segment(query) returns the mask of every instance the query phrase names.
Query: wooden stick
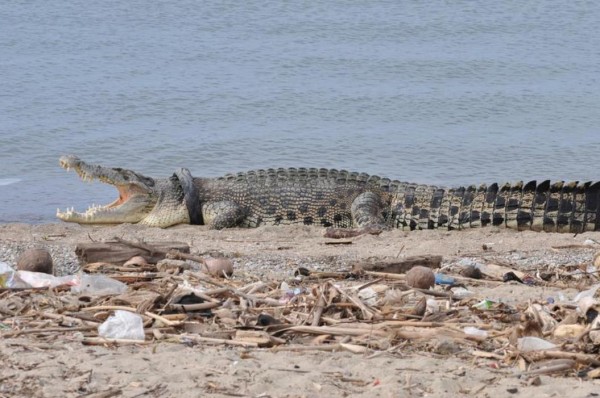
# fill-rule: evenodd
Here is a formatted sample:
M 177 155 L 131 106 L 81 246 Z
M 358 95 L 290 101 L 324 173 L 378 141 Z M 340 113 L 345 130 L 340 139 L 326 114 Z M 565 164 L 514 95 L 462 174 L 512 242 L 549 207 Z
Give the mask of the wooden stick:
M 26 329 L 17 331 L 5 332 L 0 332 L 0 337 L 5 338 L 15 337 L 23 334 L 52 333 L 60 333 L 76 331 L 83 331 L 96 330 L 98 326 L 80 326 L 82 327 L 66 328 L 46 328 Z
M 559 359 L 554 361 L 548 361 L 551 363 L 545 364 L 536 364 L 538 368 L 527 371 L 520 373 L 520 375 L 535 375 L 551 373 L 573 369 L 577 364 L 576 360 L 568 359 Z
M 387 334 L 380 330 L 372 329 L 368 329 L 346 328 L 341 327 L 319 326 L 293 326 L 282 330 L 287 332 L 288 331 L 301 333 L 316 334 L 322 334 L 344 336 L 362 336 L 372 334 L 380 336 L 383 336 Z
M 318 326 L 320 322 L 322 314 L 324 310 L 326 302 L 323 291 L 321 291 L 319 297 L 318 301 L 314 308 L 313 319 L 311 325 L 314 326 Z
M 388 273 L 372 271 L 364 271 L 365 274 L 379 277 L 383 278 L 401 280 L 405 280 L 406 278 L 406 274 Z
M 286 351 L 292 351 L 296 352 L 309 351 L 341 351 L 342 349 L 339 344 L 330 344 L 326 345 L 283 345 L 273 347 L 269 350 L 273 352 Z
M 88 324 L 91 323 L 100 323 L 100 321 L 83 320 L 75 317 L 67 316 L 68 315 L 49 313 L 44 312 L 37 314 L 40 316 L 44 318 L 52 319 L 62 321 L 67 321 L 76 323 L 79 325 L 85 324 L 89 326 L 92 326 Z
M 109 398 L 120 395 L 123 393 L 122 389 L 118 388 L 113 388 L 115 389 L 110 389 L 105 391 L 88 394 L 84 395 L 85 398 Z
M 191 260 L 199 263 L 205 266 L 206 266 L 206 262 L 204 258 L 199 256 L 191 255 L 192 254 L 183 253 L 177 250 L 172 250 L 167 253 L 167 258 L 181 260 Z
M 153 341 L 138 340 L 122 339 L 109 339 L 101 337 L 87 337 L 82 340 L 82 344 L 87 345 L 101 345 L 112 344 L 125 345 L 129 344 L 136 345 L 146 345 L 153 344 Z
M 358 307 L 360 308 L 363 314 L 363 317 L 367 320 L 372 320 L 374 315 L 373 312 L 358 298 L 350 295 L 345 292 L 330 281 L 329 284 L 332 287 L 337 291 L 344 296 Z
M 91 306 L 93 307 L 89 307 L 81 308 L 81 311 L 89 312 L 100 311 L 107 311 L 114 310 L 112 311 L 121 310 L 136 313 L 137 309 L 133 307 L 119 306 Z
M 528 352 L 527 355 L 533 357 L 537 359 L 547 358 L 554 359 L 571 359 L 581 363 L 588 364 L 596 366 L 600 366 L 600 360 L 597 355 L 591 355 L 580 353 L 558 351 L 544 350 L 540 351 Z
M 258 347 L 258 343 L 254 342 L 248 342 L 232 340 L 213 338 L 206 337 L 186 334 L 179 335 L 169 334 L 165 334 L 165 337 L 176 340 L 181 343 L 185 343 L 187 339 L 195 342 L 208 343 L 239 346 L 253 348 Z
M 205 310 L 219 307 L 223 304 L 220 302 L 214 302 L 209 302 L 194 304 L 171 304 L 170 307 L 171 309 L 185 311 L 185 312 L 194 311 Z
M 159 321 L 168 326 L 177 326 L 181 324 L 183 322 L 173 321 L 172 321 L 162 316 L 146 311 L 144 314 L 149 317 Z

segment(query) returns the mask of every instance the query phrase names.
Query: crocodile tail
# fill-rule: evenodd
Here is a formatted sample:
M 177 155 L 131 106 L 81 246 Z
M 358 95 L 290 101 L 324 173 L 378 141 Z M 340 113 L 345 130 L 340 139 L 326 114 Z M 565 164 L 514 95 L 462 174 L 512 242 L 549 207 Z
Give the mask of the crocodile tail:
M 447 189 L 431 186 L 403 183 L 398 186 L 392 207 L 391 215 L 392 223 L 395 227 L 405 229 L 432 229 L 437 228 L 460 229 L 482 227 L 490 225 L 506 227 L 519 230 L 578 233 L 588 231 L 600 230 L 600 182 L 556 182 L 544 181 L 538 184 L 535 180 L 525 184 L 521 182 L 501 185 L 496 184 L 462 187 Z

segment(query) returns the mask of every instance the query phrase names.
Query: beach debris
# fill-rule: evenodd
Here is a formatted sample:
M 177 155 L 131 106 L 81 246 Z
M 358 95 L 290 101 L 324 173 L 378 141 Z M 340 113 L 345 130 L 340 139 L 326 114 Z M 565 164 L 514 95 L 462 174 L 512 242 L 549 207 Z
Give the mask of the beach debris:
M 465 267 L 460 271 L 460 275 L 461 275 L 468 278 L 476 279 L 480 279 L 484 276 L 483 275 L 481 271 L 480 268 L 475 265 L 469 265 Z
M 481 310 L 490 310 L 492 309 L 494 305 L 494 301 L 487 299 L 483 299 L 485 300 L 482 300 L 478 303 L 473 305 L 472 308 L 475 308 Z
M 519 283 L 525 283 L 512 271 L 510 271 L 503 275 L 503 281 L 506 282 L 515 281 Z
M 78 294 L 96 296 L 102 296 L 124 294 L 127 290 L 127 285 L 124 283 L 109 277 L 99 274 L 94 275 L 90 274 L 80 274 L 75 284 L 71 288 L 71 292 Z
M 456 283 L 456 279 L 448 275 L 440 273 L 436 273 L 435 276 L 435 284 L 438 285 L 447 285 L 451 286 L 455 284 Z
M 435 275 L 431 269 L 423 266 L 415 266 L 409 270 L 406 274 L 406 282 L 408 286 L 423 289 L 428 289 L 434 286 L 436 281 Z
M 17 260 L 16 269 L 20 270 L 43 273 L 53 275 L 53 263 L 52 258 L 48 250 L 35 248 L 26 250 L 21 254 Z
M 553 336 L 557 338 L 576 338 L 582 334 L 586 329 L 585 325 L 575 324 L 560 324 L 555 327 L 553 331 Z
M 218 258 L 208 258 L 204 260 L 204 263 L 206 270 L 210 275 L 220 277 L 228 277 L 232 276 L 234 271 L 233 262 L 227 258 L 222 257 Z
M 243 347 L 250 354 L 251 350 L 268 348 L 273 351 L 345 351 L 363 356 L 415 352 L 430 352 L 435 355 L 456 355 L 486 361 L 496 369 L 518 367 L 519 374 L 534 378 L 539 375 L 566 376 L 580 373 L 589 378 L 600 368 L 597 347 L 600 342 L 600 305 L 596 297 L 600 285 L 594 277 L 575 278 L 574 267 L 547 270 L 553 275 L 545 282 L 534 273 L 528 274 L 505 265 L 481 262 L 464 258 L 443 267 L 440 256 L 417 256 L 409 258 L 372 258 L 346 270 L 324 271 L 318 267 L 292 265 L 287 273 L 270 279 L 241 272 L 232 273 L 233 261 L 224 257 L 205 257 L 169 249 L 157 263 L 131 257 L 115 263 L 101 261 L 85 264 L 82 273 L 67 277 L 58 284 L 39 284 L 35 287 L 7 264 L 1 262 L 0 339 L 24 335 L 34 338 L 76 334 L 84 345 L 113 345 L 162 343 Z M 541 282 L 551 291 L 524 297 L 503 297 L 505 291 L 541 289 Z M 523 281 L 529 276 L 537 285 L 530 289 L 518 284 L 506 284 L 502 278 L 510 272 Z M 576 283 L 578 294 L 563 292 L 569 281 Z M 143 247 L 147 255 L 152 257 L 153 250 L 142 242 L 132 242 Z M 492 289 L 480 290 L 488 286 L 501 288 L 499 297 Z M 136 317 L 135 322 L 121 321 L 117 318 Z M 575 271 L 585 269 L 581 263 Z M 135 333 L 129 331 L 135 323 Z
M 123 264 L 124 267 L 145 267 L 149 265 L 149 264 L 144 257 L 140 256 L 135 256 L 133 257 L 132 257 Z
M 592 321 L 590 326 L 589 337 L 592 342 L 592 343 L 597 345 L 600 344 L 600 317 L 596 315 L 596 318 Z
M 335 228 L 331 227 L 326 229 L 323 236 L 327 238 L 336 239 L 343 239 L 348 238 L 355 237 L 368 234 L 371 235 L 378 235 L 382 233 L 383 229 L 376 227 L 368 227 L 352 229 L 348 228 Z
M 77 244 L 75 252 L 79 260 L 82 265 L 93 263 L 102 262 L 122 265 L 129 260 L 136 256 L 141 256 L 149 263 L 154 264 L 165 258 L 167 253 L 171 250 L 176 250 L 183 253 L 189 253 L 189 245 L 181 242 L 149 242 L 151 243 L 131 241 L 115 237 L 109 241 L 103 242 L 86 242 Z
M 35 288 L 48 287 L 52 288 L 64 285 L 72 286 L 78 283 L 77 281 L 77 277 L 73 275 L 67 275 L 62 277 L 58 277 L 45 273 L 39 272 L 21 271 L 17 271 L 17 274 L 20 279 L 31 287 Z
M 0 288 L 10 289 L 27 288 L 31 286 L 25 282 L 20 278 L 18 274 L 8 263 L 4 262 L 0 262 Z
M 145 340 L 145 336 L 142 317 L 137 314 L 127 311 L 117 310 L 104 322 L 98 326 L 98 336 L 110 339 L 135 340 Z
M 463 329 L 466 335 L 475 336 L 485 338 L 489 337 L 488 336 L 488 332 L 484 330 L 482 330 L 472 326 L 468 326 Z
M 521 351 L 526 352 L 530 351 L 549 350 L 556 348 L 555 344 L 541 338 L 532 336 L 527 336 L 518 339 L 517 348 Z
M 408 272 L 411 269 L 417 266 L 426 267 L 432 269 L 436 269 L 441 267 L 442 260 L 442 256 L 413 256 L 402 259 L 393 258 L 389 259 L 382 259 L 377 257 L 371 258 L 364 262 L 353 265 L 353 271 L 365 271 L 387 273 L 397 273 L 399 274 Z

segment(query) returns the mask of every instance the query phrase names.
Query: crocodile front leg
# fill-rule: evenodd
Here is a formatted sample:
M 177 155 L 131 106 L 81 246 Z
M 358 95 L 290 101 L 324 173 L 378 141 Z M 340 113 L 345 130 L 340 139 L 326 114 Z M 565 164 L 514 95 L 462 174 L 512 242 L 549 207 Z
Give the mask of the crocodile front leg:
M 246 213 L 243 208 L 236 203 L 231 201 L 221 201 L 217 202 L 210 202 L 203 205 L 202 208 L 203 217 L 205 224 L 209 226 L 210 229 L 218 229 L 229 228 L 239 226 L 246 216 Z

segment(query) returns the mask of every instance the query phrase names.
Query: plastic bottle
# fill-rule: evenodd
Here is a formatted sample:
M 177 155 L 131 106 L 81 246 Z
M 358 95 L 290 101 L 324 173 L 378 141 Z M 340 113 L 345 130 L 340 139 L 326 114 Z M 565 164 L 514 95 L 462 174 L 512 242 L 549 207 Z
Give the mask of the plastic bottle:
M 438 273 L 436 274 L 435 275 L 435 284 L 440 285 L 454 285 L 455 281 L 456 280 L 452 277 L 444 274 Z

